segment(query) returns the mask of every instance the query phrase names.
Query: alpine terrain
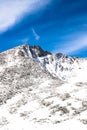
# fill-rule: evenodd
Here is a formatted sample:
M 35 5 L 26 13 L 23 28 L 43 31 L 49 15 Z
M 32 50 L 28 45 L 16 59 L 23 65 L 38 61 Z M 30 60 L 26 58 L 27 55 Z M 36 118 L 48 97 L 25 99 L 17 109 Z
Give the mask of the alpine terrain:
M 39 46 L 31 46 L 27 44 L 23 44 L 25 45 L 19 46 L 17 47 L 7 51 L 0 53 L 0 130 L 27 130 L 31 129 L 34 130 L 38 129 L 57 130 L 71 130 L 75 129 L 82 130 L 87 130 L 87 59 L 85 58 L 72 57 L 65 55 L 61 53 L 53 54 L 47 51 L 45 51 Z

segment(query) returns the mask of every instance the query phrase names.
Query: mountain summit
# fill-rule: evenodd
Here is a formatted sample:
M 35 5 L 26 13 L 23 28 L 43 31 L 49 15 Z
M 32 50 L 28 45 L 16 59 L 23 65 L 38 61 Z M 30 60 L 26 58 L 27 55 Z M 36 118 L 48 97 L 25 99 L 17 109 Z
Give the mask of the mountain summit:
M 26 52 L 27 56 L 32 56 L 33 58 L 47 56 L 49 53 L 51 56 L 51 53 L 47 51 L 45 51 L 39 46 L 30 46 L 27 44 L 26 43 L 23 47 L 24 51 Z

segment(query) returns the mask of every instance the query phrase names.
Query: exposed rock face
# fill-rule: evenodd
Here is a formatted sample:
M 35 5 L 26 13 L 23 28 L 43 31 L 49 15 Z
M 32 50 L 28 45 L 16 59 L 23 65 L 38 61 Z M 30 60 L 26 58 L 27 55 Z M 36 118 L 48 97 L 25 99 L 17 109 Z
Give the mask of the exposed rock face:
M 51 55 L 51 53 L 47 51 L 45 51 L 39 46 L 30 46 L 27 44 L 23 46 L 23 48 L 27 55 L 30 56 L 30 53 L 33 58 L 46 56 L 49 55 L 47 54 Z

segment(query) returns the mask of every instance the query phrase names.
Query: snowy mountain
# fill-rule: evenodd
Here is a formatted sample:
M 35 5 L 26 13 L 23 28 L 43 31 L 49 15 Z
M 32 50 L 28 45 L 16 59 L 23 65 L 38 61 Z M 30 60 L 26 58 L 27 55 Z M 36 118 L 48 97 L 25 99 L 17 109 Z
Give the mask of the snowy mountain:
M 87 63 L 87 59 L 83 59 L 74 57 L 70 57 L 65 55 L 61 53 L 53 54 L 47 51 L 44 51 L 41 47 L 37 46 L 31 46 L 27 44 L 26 44 L 12 49 L 2 53 L 0 53 L 0 130 L 24 130 L 35 129 L 60 130 L 74 130 L 72 129 L 86 130 L 87 128 L 87 73 L 86 75 L 87 69 L 86 70 Z
M 87 78 L 87 73 L 86 75 L 87 69 L 87 59 L 83 59 L 74 57 L 70 57 L 63 54 L 62 53 L 52 54 L 49 52 L 43 50 L 38 46 L 29 46 L 27 43 L 25 46 L 24 44 L 23 51 L 24 52 L 25 52 L 27 56 L 31 57 L 32 58 L 36 61 L 40 62 L 41 66 L 42 66 L 51 74 L 55 77 L 57 77 L 62 80 L 65 81 L 72 82 L 70 81 L 76 82 L 81 81 L 85 81 L 87 80 L 86 76 Z M 82 76 L 85 75 L 85 77 Z

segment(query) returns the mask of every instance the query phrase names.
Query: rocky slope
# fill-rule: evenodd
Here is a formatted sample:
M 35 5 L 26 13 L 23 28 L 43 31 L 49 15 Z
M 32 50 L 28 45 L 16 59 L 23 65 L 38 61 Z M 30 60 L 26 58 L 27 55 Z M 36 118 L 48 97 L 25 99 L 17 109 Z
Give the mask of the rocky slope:
M 21 92 L 23 88 L 31 89 L 31 85 L 32 87 L 32 88 L 36 86 L 37 86 L 38 82 L 40 83 L 44 82 L 44 80 L 52 79 L 57 80 L 59 79 L 54 78 L 51 74 L 44 69 L 43 69 L 39 63 L 39 62 L 34 61 L 33 59 L 26 54 L 26 51 L 24 47 L 27 45 L 24 45 L 13 49 L 0 54 L 0 103 L 4 102 L 8 99 L 12 97 L 15 93 Z

